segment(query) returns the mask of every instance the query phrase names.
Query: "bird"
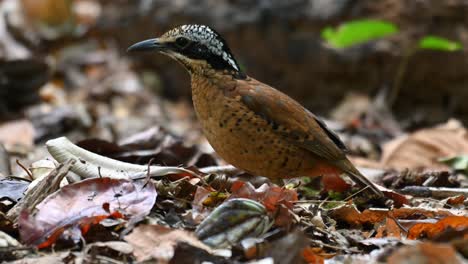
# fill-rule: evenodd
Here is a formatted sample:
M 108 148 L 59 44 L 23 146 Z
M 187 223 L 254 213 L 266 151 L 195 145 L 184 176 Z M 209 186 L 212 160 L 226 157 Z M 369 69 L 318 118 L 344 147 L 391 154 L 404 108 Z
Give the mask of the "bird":
M 219 156 L 232 165 L 251 174 L 264 176 L 276 183 L 288 178 L 321 176 L 328 177 L 338 177 L 343 173 L 348 175 L 354 182 L 371 191 L 376 198 L 383 198 L 384 194 L 380 189 L 356 169 L 347 157 L 347 150 L 345 145 L 335 133 L 327 127 L 323 121 L 296 101 L 284 93 L 247 75 L 238 63 L 226 42 L 219 33 L 207 25 L 193 24 L 186 24 L 175 27 L 158 37 L 137 42 L 128 48 L 128 52 L 149 51 L 158 52 L 168 56 L 180 63 L 190 73 L 193 106 L 205 137 Z

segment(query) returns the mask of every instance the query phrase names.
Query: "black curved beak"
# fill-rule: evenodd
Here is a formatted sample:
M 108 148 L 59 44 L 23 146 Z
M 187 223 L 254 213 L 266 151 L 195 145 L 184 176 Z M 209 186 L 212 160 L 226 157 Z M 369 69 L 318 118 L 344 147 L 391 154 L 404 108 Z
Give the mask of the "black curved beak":
M 159 51 L 164 49 L 165 47 L 164 43 L 162 43 L 156 38 L 152 39 L 150 39 L 139 42 L 132 45 L 127 49 L 127 52 L 140 51 Z

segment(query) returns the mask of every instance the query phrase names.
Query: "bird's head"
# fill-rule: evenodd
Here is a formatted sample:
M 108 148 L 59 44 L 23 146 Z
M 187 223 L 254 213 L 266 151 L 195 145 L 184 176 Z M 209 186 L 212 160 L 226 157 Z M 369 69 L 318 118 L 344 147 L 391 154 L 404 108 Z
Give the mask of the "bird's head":
M 183 64 L 189 71 L 193 71 L 195 67 L 200 67 L 201 65 L 208 66 L 216 70 L 226 70 L 233 73 L 238 76 L 244 76 L 225 41 L 216 31 L 207 26 L 191 24 L 192 25 L 183 25 L 175 28 L 165 33 L 158 38 L 150 39 L 139 42 L 129 47 L 127 51 L 157 51 L 165 54 L 173 58 Z

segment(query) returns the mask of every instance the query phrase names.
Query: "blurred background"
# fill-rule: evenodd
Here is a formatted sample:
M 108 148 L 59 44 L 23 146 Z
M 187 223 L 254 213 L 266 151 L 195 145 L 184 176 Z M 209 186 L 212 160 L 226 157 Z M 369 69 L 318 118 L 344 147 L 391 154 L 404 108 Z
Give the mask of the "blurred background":
M 0 117 L 3 123 L 0 132 L 16 139 L 25 133 L 30 144 L 68 133 L 80 138 L 95 137 L 115 141 L 157 124 L 176 134 L 187 134 L 197 127 L 191 107 L 189 76 L 182 67 L 165 56 L 154 54 L 126 54 L 126 48 L 135 42 L 157 36 L 177 25 L 188 23 L 198 23 L 210 25 L 224 36 L 241 65 L 249 75 L 283 91 L 299 101 L 312 111 L 333 121 L 330 126 L 335 129 L 358 128 L 375 135 L 372 129 L 379 128 L 377 134 L 392 137 L 402 132 L 445 122 L 452 118 L 468 123 L 468 54 L 465 48 L 468 42 L 468 0 L 383 0 L 379 1 L 367 0 L 247 0 L 127 0 L 1 0 L 0 6 Z M 364 21 L 383 21 L 393 28 L 392 34 L 373 37 L 347 45 L 335 42 L 326 34 L 327 30 L 337 33 L 347 22 Z M 439 47 L 417 49 L 425 36 L 436 36 L 450 42 Z

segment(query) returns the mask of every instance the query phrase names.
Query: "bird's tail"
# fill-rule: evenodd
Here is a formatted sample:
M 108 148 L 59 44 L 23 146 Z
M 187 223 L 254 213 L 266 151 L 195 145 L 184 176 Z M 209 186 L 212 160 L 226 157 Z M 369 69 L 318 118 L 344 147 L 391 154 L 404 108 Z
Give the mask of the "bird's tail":
M 335 165 L 344 171 L 344 172 L 348 174 L 351 179 L 355 182 L 359 184 L 363 187 L 367 187 L 368 188 L 380 198 L 383 198 L 384 196 L 383 192 L 373 183 L 362 174 L 356 168 L 349 160 L 345 159 L 346 160 L 342 160 Z

